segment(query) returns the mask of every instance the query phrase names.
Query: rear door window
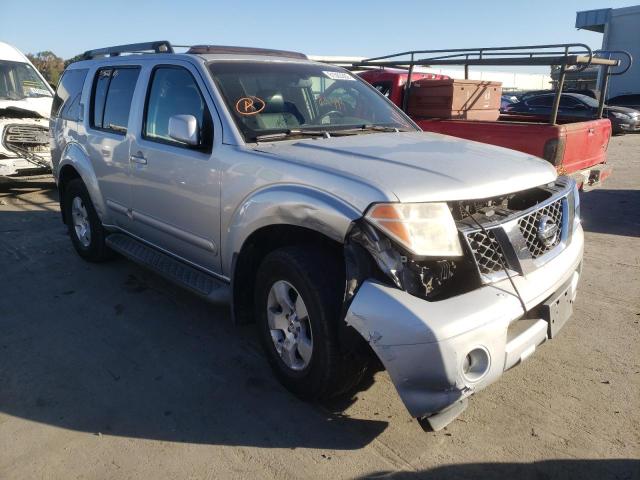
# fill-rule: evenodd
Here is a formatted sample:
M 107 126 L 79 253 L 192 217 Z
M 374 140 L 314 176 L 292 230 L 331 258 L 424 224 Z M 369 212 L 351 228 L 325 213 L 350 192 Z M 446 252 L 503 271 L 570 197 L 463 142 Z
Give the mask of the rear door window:
M 91 117 L 91 126 L 95 128 L 103 128 L 103 119 L 106 96 L 111 78 L 112 69 L 102 69 L 97 72 L 94 82 L 91 109 L 92 112 Z
M 75 69 L 73 70 L 67 70 L 63 75 L 57 88 L 53 102 L 51 116 L 54 117 L 60 117 L 64 119 L 78 121 L 81 117 L 81 106 L 80 101 L 84 82 L 89 69 Z
M 560 102 L 560 106 L 563 107 L 570 108 L 574 108 L 581 103 L 575 99 L 571 97 L 566 96 L 562 96 Z
M 139 67 L 128 67 L 104 68 L 98 71 L 95 77 L 92 101 L 92 127 L 122 134 L 126 133 L 127 129 L 132 98 L 140 71 Z

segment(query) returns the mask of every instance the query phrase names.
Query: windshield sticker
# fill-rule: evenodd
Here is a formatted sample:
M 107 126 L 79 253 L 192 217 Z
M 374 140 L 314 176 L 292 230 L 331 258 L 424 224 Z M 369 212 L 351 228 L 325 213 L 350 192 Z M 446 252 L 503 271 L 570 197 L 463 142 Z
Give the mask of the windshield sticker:
M 324 74 L 329 78 L 335 80 L 342 80 L 355 81 L 355 78 L 345 72 L 329 71 L 323 71 Z
M 49 95 L 49 91 L 48 91 L 44 89 L 31 87 L 29 90 L 29 93 L 33 95 Z
M 251 96 L 249 97 L 243 97 L 239 99 L 236 103 L 235 107 L 237 112 L 242 115 L 254 115 L 259 113 L 264 109 L 266 105 L 265 101 L 259 98 L 260 97 Z

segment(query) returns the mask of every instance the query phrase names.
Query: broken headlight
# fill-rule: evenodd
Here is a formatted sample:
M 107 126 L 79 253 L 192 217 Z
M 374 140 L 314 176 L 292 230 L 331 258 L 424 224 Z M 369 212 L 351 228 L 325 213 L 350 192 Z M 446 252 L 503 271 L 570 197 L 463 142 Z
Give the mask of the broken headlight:
M 416 256 L 425 257 L 459 257 L 463 255 L 458 233 L 453 217 L 446 203 L 386 203 L 373 205 L 368 211 L 365 217 L 369 222 Z

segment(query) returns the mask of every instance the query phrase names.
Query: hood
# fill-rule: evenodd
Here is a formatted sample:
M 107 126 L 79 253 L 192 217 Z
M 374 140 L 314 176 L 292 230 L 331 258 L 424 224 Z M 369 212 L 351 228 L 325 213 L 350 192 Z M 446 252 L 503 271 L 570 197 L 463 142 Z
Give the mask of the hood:
M 617 106 L 608 106 L 607 105 L 606 110 L 610 112 L 617 112 L 626 114 L 632 116 L 636 116 L 640 115 L 640 112 L 637 110 L 632 108 Z
M 281 159 L 358 178 L 362 183 L 369 184 L 383 191 L 391 192 L 402 202 L 444 201 L 486 198 L 526 189 L 553 181 L 556 177 L 555 167 L 542 159 L 508 149 L 438 134 L 423 132 L 381 133 L 269 143 L 260 144 L 257 149 L 277 156 Z
M 0 99 L 0 117 L 5 116 L 9 116 L 13 118 L 18 118 L 21 116 L 21 112 L 24 112 L 24 116 L 33 117 L 33 111 L 38 117 L 49 118 L 52 105 L 53 97 L 35 97 L 33 98 L 26 98 L 18 100 L 14 100 Z

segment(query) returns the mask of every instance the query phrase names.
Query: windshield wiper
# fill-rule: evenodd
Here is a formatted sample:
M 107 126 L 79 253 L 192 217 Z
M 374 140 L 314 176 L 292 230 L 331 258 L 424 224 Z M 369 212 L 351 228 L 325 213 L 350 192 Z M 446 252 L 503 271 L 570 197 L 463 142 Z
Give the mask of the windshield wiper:
M 290 129 L 285 131 L 275 133 L 259 135 L 256 136 L 252 139 L 257 142 L 263 141 L 267 141 L 283 139 L 290 137 L 297 136 L 302 136 L 319 137 L 330 138 L 330 133 L 326 131 L 310 130 L 294 129 Z
M 304 136 L 329 138 L 332 136 L 353 135 L 362 132 L 370 131 L 389 132 L 406 132 L 407 130 L 394 127 L 370 124 L 365 124 L 358 127 L 332 130 L 330 131 L 320 130 L 291 129 L 281 132 L 268 134 L 258 135 L 253 138 L 255 142 L 278 140 L 296 136 Z
M 396 133 L 409 131 L 405 129 L 400 129 L 396 127 L 392 127 L 379 125 L 369 124 L 365 124 L 358 127 L 337 130 L 333 133 L 339 134 L 344 132 L 347 133 L 354 133 L 370 131 L 388 132 L 392 132 Z

